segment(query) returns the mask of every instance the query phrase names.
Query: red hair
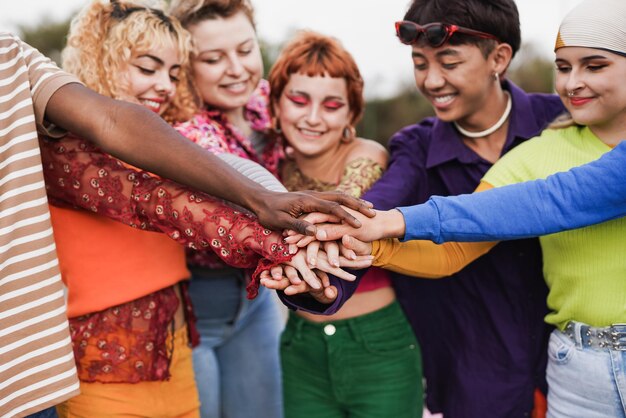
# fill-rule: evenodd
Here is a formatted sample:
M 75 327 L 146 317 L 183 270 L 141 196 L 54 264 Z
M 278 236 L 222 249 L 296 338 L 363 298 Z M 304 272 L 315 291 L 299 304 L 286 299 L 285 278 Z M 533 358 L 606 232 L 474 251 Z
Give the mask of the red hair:
M 270 111 L 278 104 L 283 91 L 289 80 L 291 75 L 297 73 L 311 77 L 318 76 L 327 76 L 335 78 L 344 78 L 347 84 L 348 102 L 352 115 L 351 124 L 356 124 L 361 117 L 364 109 L 363 89 L 364 83 L 359 70 L 352 56 L 340 43 L 337 39 L 310 31 L 302 31 L 284 47 L 280 55 L 270 71 L 268 78 L 270 85 Z

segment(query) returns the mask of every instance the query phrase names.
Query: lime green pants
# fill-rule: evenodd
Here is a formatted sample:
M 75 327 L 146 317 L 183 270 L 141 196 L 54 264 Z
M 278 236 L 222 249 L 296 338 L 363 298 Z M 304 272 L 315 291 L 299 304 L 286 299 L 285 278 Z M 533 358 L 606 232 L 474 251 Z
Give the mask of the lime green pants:
M 290 317 L 281 339 L 281 357 L 283 376 L 283 389 L 286 418 L 418 418 L 422 416 L 423 400 L 421 354 L 413 332 L 398 303 L 395 302 L 382 309 L 359 317 L 324 323 L 314 323 L 290 313 Z

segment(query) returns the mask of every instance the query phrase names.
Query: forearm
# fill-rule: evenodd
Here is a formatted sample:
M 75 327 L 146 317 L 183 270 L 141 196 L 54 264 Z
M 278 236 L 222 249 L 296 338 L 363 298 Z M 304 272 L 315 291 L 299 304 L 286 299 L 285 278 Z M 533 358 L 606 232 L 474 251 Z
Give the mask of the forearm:
M 626 180 L 623 169 L 626 158 L 626 141 L 596 161 L 569 171 L 555 174 L 546 179 L 506 186 L 476 194 L 442 198 L 434 196 L 427 204 L 399 209 L 404 213 L 407 228 L 405 239 L 430 239 L 436 242 L 453 241 L 484 241 L 525 238 L 549 234 L 590 225 L 621 217 L 626 215 Z
M 53 95 L 47 108 L 46 116 L 49 120 L 81 137 L 91 141 L 104 151 L 126 162 L 193 188 L 224 199 L 250 209 L 254 208 L 258 199 L 270 193 L 252 181 L 240 175 L 228 165 L 210 153 L 206 152 L 179 134 L 157 115 L 140 106 L 110 99 L 92 92 L 78 84 L 71 84 L 61 88 Z M 84 110 L 101 113 L 96 117 L 85 117 Z M 71 100 L 82 105 L 66 106 L 66 100 Z
M 372 243 L 372 254 L 375 258 L 373 265 L 406 275 L 424 278 L 440 278 L 449 276 L 459 271 L 476 259 L 489 251 L 497 243 L 449 243 L 438 245 L 428 241 L 411 241 L 403 242 L 393 239 L 379 240 Z
M 237 267 L 254 267 L 261 256 L 280 262 L 290 258 L 282 244 L 282 236 L 262 228 L 253 216 L 229 206 L 207 195 L 192 191 L 168 180 L 163 180 L 126 166 L 86 142 L 71 136 L 56 142 L 41 141 L 40 145 L 48 194 L 52 202 L 62 202 L 69 205 L 82 208 L 141 229 L 163 232 L 186 246 L 202 250 L 212 250 L 226 262 Z

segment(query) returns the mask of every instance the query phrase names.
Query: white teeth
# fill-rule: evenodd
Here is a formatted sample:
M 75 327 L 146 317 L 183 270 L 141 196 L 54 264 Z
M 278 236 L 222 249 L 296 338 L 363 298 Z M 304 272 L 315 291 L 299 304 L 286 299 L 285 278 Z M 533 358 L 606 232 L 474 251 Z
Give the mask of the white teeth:
M 434 96 L 434 101 L 437 103 L 442 104 L 450 101 L 456 96 L 454 95 L 445 95 L 447 96 L 435 97 Z
M 141 102 L 145 105 L 152 108 L 159 109 L 161 105 L 159 102 L 154 101 L 146 99 L 141 100 Z
M 243 82 L 239 82 L 241 83 L 236 83 L 225 86 L 226 88 L 230 90 L 237 91 L 244 89 L 245 89 L 246 84 Z
M 321 132 L 313 131 L 305 129 L 300 129 L 300 130 L 304 135 L 311 136 L 321 136 L 322 134 Z

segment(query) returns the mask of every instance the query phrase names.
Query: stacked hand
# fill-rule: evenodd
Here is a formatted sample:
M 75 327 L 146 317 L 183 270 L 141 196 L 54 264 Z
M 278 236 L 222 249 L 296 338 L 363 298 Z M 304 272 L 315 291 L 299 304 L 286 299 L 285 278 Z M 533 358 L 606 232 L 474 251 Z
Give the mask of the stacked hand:
M 373 211 L 377 217 L 368 217 L 357 211 L 344 207 L 342 208 L 353 217 L 348 224 L 345 217 L 340 217 L 333 214 L 315 212 L 300 217 L 301 221 L 315 226 L 316 232 L 315 236 L 305 235 L 292 230 L 286 231 L 285 243 L 289 244 L 290 252 L 296 255 L 290 264 L 276 267 L 270 271 L 263 272 L 261 276 L 261 284 L 269 288 L 284 291 L 287 296 L 302 293 L 309 293 L 320 302 L 330 303 L 337 297 L 337 290 L 330 283 L 327 273 L 332 274 L 341 279 L 352 281 L 355 276 L 342 270 L 341 267 L 358 269 L 370 267 L 373 260 L 371 242 L 380 238 L 399 237 L 404 235 L 404 218 L 398 210 L 384 211 Z M 306 276 L 301 274 L 306 270 Z
M 325 250 L 320 250 L 320 241 L 313 241 L 306 249 L 299 249 L 289 263 L 277 266 L 268 271 L 263 271 L 260 277 L 262 285 L 271 289 L 284 291 L 286 295 L 293 295 L 301 293 L 309 293 L 321 303 L 330 303 L 336 298 L 337 294 L 336 288 L 331 285 L 327 274 L 331 274 L 343 280 L 353 281 L 356 277 L 342 269 L 341 267 L 357 269 L 370 267 L 373 257 L 368 254 L 358 255 L 347 247 L 334 243 L 322 243 L 321 245 L 331 251 L 332 256 Z M 338 254 L 351 252 L 350 257 Z M 308 247 L 313 247 L 311 251 Z

